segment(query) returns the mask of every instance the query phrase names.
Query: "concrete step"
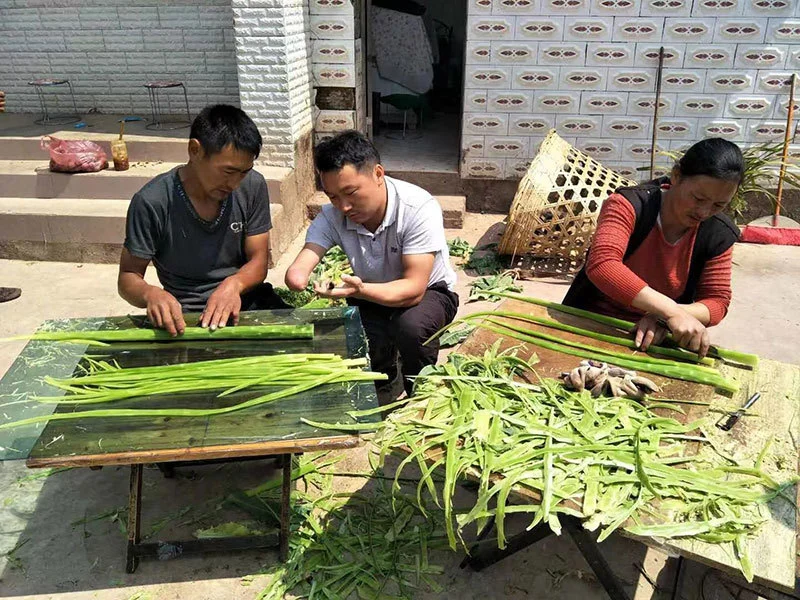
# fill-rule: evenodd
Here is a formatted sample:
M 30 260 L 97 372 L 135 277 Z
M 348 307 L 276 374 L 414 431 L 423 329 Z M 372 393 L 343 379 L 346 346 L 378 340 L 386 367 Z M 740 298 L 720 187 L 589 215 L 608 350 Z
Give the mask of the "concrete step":
M 70 174 L 51 172 L 49 168 L 49 159 L 43 160 L 0 160 L 0 197 L 11 198 L 58 198 L 111 199 L 129 199 L 144 185 L 154 177 L 171 169 L 181 163 L 152 160 L 131 162 L 130 170 L 119 172 L 109 168 L 95 173 L 84 173 Z M 286 168 L 257 165 L 256 169 L 263 174 L 267 182 L 271 203 L 280 204 L 282 183 L 293 170 Z
M 457 170 L 447 171 L 405 171 L 387 169 L 387 175 L 416 185 L 424 189 L 435 196 L 451 194 L 460 194 L 464 193 L 463 182 Z
M 39 198 L 15 198 L 1 197 L 0 202 L 0 258 L 9 259 L 71 262 L 112 263 L 118 262 L 125 233 L 125 222 L 129 200 L 111 199 L 84 199 L 60 198 L 56 200 Z M 273 227 L 271 234 L 271 260 L 275 263 L 291 242 L 299 228 L 297 223 L 292 223 L 282 205 L 270 204 Z
M 442 209 L 443 214 L 444 226 L 447 229 L 459 229 L 463 228 L 464 216 L 466 209 L 466 196 L 460 196 L 436 195 L 436 197 Z M 324 192 L 318 190 L 307 204 L 307 215 L 309 219 L 312 219 L 318 214 L 322 207 L 330 202 L 328 198 Z
M 131 161 L 147 161 L 186 162 L 188 139 L 179 139 L 137 135 L 125 135 L 125 139 Z M 0 140 L 0 160 L 48 160 L 48 151 L 41 148 L 41 137 L 3 136 Z M 111 141 L 118 138 L 118 134 L 108 133 L 85 133 L 78 131 L 63 131 L 54 133 L 54 137 L 67 140 L 74 139 L 93 141 L 101 145 L 111 160 Z

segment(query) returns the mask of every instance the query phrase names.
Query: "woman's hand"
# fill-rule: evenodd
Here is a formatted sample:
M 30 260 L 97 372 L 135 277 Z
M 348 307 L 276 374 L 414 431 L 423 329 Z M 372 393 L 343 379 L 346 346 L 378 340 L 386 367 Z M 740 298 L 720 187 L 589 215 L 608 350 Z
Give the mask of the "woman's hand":
M 648 314 L 639 320 L 632 330 L 635 335 L 635 341 L 637 348 L 644 352 L 652 345 L 659 345 L 669 332 L 662 324 L 661 318 L 656 315 Z
M 680 346 L 697 353 L 700 358 L 704 358 L 708 352 L 710 345 L 710 339 L 707 328 L 697 319 L 684 310 L 679 310 L 666 320 L 667 326 L 672 334 L 673 339 Z

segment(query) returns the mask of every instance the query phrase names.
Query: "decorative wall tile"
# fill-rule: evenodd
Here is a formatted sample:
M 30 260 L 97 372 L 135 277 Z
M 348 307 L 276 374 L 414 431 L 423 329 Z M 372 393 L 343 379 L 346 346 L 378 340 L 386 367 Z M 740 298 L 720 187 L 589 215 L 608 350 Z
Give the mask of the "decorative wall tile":
M 683 93 L 691 92 L 702 91 L 704 82 L 703 77 L 701 72 L 688 70 L 671 70 L 662 75 L 662 88 L 667 91 L 671 91 Z
M 591 41 L 609 41 L 612 39 L 613 27 L 613 17 L 581 17 L 566 17 L 564 23 L 564 40 Z
M 314 132 L 314 146 L 318 145 L 325 141 L 332 139 L 336 134 L 331 132 L 329 133 L 322 133 Z
M 657 126 L 658 136 L 659 139 L 696 139 L 697 119 L 673 118 L 666 118 L 660 119 Z
M 705 45 L 695 46 L 691 45 L 687 46 L 687 51 L 684 63 L 685 68 L 693 67 L 702 69 L 707 68 L 711 69 L 716 68 L 733 68 L 734 59 L 736 51 L 736 45 L 732 44 L 722 45 L 718 45 L 711 46 Z
M 641 0 L 591 0 L 591 5 L 590 14 L 595 15 L 624 16 L 638 16 L 640 8 Z
M 542 16 L 540 17 L 530 17 L 526 18 L 522 17 L 517 17 L 515 38 L 519 40 L 539 40 L 543 41 L 552 40 L 561 40 L 563 35 L 564 17 L 550 17 Z
M 784 66 L 787 54 L 787 46 L 751 46 L 738 46 L 735 59 L 734 66 L 751 69 L 780 68 Z
M 643 116 L 607 116 L 603 118 L 603 135 L 608 137 L 625 139 L 642 138 L 650 135 L 650 119 Z
M 775 72 L 759 72 L 756 88 L 759 91 L 775 93 L 786 93 L 790 90 L 791 76 L 791 72 L 783 71 Z
M 628 104 L 628 94 L 619 92 L 611 93 L 588 93 L 581 94 L 580 114 L 625 114 L 626 108 Z
M 485 156 L 485 136 L 464 135 L 462 138 L 462 158 L 465 160 L 472 158 L 479 158 Z
M 654 78 L 654 70 L 641 68 L 643 69 L 609 69 L 607 90 L 635 91 L 653 90 Z
M 586 44 L 566 43 L 540 43 L 538 50 L 538 63 L 541 65 L 552 65 L 556 66 L 567 65 L 583 65 L 585 60 Z
M 800 144 L 790 144 L 788 152 L 788 159 L 796 163 L 800 163 Z
M 540 135 L 546 135 L 549 131 L 555 127 L 555 115 L 537 115 L 529 114 L 527 115 L 511 115 L 509 125 L 509 134 Z
M 714 95 L 709 95 L 679 94 L 675 114 L 677 116 L 692 116 L 715 117 L 722 116 L 724 109 L 723 104 L 718 96 Z
M 464 108 L 465 112 L 484 112 L 488 110 L 488 93 L 486 90 L 476 89 L 467 89 L 465 92 L 465 106 Z
M 313 15 L 309 17 L 309 22 L 311 33 L 311 39 L 354 39 L 354 18 L 350 18 L 333 15 Z
M 562 113 L 575 114 L 579 108 L 580 102 L 580 93 L 563 91 L 556 92 L 544 91 L 536 91 L 534 94 L 534 112 L 551 113 Z
M 509 67 L 493 66 L 489 65 L 484 66 L 472 65 L 465 68 L 465 88 L 472 88 L 506 89 L 510 87 L 512 69 Z
M 744 0 L 695 0 L 692 11 L 692 16 L 725 17 L 737 16 L 742 15 Z
M 314 86 L 321 87 L 355 87 L 356 81 L 354 65 L 334 64 L 312 64 L 312 78 Z
M 488 94 L 488 105 L 490 111 L 501 112 L 529 113 L 532 109 L 533 92 L 529 91 L 503 90 L 491 91 Z
M 754 90 L 755 78 L 755 71 L 738 70 L 734 71 L 730 71 L 710 72 L 705 83 L 705 91 L 708 93 L 749 93 Z
M 795 0 L 742 0 L 744 4 L 744 15 L 749 16 L 753 16 L 776 17 L 798 15 L 798 6 Z M 793 8 L 795 12 L 792 12 Z
M 487 40 L 509 40 L 514 38 L 514 17 L 479 16 L 468 17 L 468 38 L 470 41 Z
M 528 140 L 526 136 L 504 137 L 493 137 L 487 136 L 485 142 L 485 156 L 493 158 L 505 157 L 514 158 L 524 157 L 527 153 L 528 145 Z
M 670 151 L 675 151 L 685 153 L 696 141 L 677 140 L 670 140 L 668 147 Z
M 773 118 L 786 119 L 787 115 L 789 102 L 788 97 L 779 101 L 774 102 L 774 113 Z M 800 101 L 796 96 L 794 104 L 794 115 L 800 114 Z
M 536 14 L 541 14 L 541 0 L 493 0 L 492 14 L 507 15 L 521 14 L 525 15 Z
M 463 162 L 462 174 L 466 174 L 467 178 L 480 178 L 499 179 L 504 176 L 504 169 L 505 165 L 503 159 L 496 159 L 476 158 L 474 159 L 468 159 Z
M 758 142 L 774 141 L 783 140 L 785 136 L 785 122 L 779 121 L 772 121 L 750 120 L 748 123 L 748 130 L 749 138 Z
M 312 40 L 312 62 L 319 63 L 349 64 L 354 63 L 355 57 L 354 44 L 353 40 Z
M 605 66 L 620 67 L 633 66 L 634 62 L 634 56 L 635 44 L 631 43 L 590 43 L 587 45 L 586 66 Z
M 743 137 L 743 128 L 740 121 L 734 120 L 708 120 L 700 119 L 698 123 L 698 135 L 705 137 L 721 137 L 733 141 L 742 141 Z
M 507 64 L 514 65 L 535 64 L 537 53 L 537 43 L 533 42 L 492 42 L 492 62 L 496 64 Z
M 664 18 L 620 18 L 615 19 L 613 40 L 617 41 L 642 42 L 653 41 L 660 41 L 662 37 L 662 32 L 664 24 Z
M 477 64 L 490 64 L 492 61 L 492 50 L 490 41 L 481 41 L 477 42 L 468 42 L 466 45 L 466 65 Z
M 320 110 L 316 112 L 314 119 L 314 127 L 316 131 L 323 132 L 336 132 L 355 128 L 355 111 L 325 110 Z
M 625 140 L 622 145 L 621 160 L 649 161 L 652 146 L 651 141 L 645 140 Z M 666 149 L 664 143 L 657 143 L 655 147 L 656 153 L 662 152 Z
M 579 116 L 571 115 L 560 115 L 556 117 L 556 129 L 559 135 L 564 136 L 574 136 L 583 137 L 600 135 L 602 124 L 602 117 L 583 115 Z
M 800 19 L 770 19 L 766 37 L 766 42 L 794 44 L 800 43 Z
M 483 114 L 465 113 L 463 130 L 465 134 L 478 135 L 506 135 L 508 127 L 508 123 L 509 115 L 500 113 L 485 113 Z
M 578 149 L 595 159 L 604 163 L 619 159 L 621 152 L 622 144 L 620 140 L 591 138 L 579 138 L 576 143 Z
M 353 3 L 349 0 L 309 0 L 309 11 L 310 15 L 327 15 L 331 14 L 346 17 L 353 19 L 354 13 Z
M 640 12 L 641 16 L 670 16 L 674 17 L 683 16 L 689 16 L 692 6 L 692 0 L 643 0 Z
M 480 15 L 491 14 L 493 8 L 493 4 L 492 0 L 468 0 L 468 15 Z
M 604 163 L 604 166 L 608 167 L 618 174 L 629 179 L 638 180 L 643 178 L 643 173 L 637 169 L 638 165 L 630 163 L 617 163 L 613 162 L 611 163 Z
M 662 44 L 637 43 L 635 53 L 634 66 L 640 67 L 644 66 L 649 67 L 657 67 L 659 60 L 659 53 L 660 49 L 663 45 L 664 49 L 664 58 L 663 63 L 665 67 L 675 68 L 679 68 L 683 65 L 686 48 L 686 44 Z
M 523 160 L 515 159 L 507 159 L 506 161 L 504 179 L 521 179 L 529 169 L 532 159 Z M 543 138 L 541 139 L 531 139 L 531 147 L 529 150 L 529 154 L 534 157 L 538 152 L 539 147 Z
M 737 96 L 730 96 L 726 104 L 725 112 L 725 116 L 730 117 L 767 117 L 773 110 L 773 106 L 772 97 L 760 96 Z
M 714 36 L 714 43 L 754 43 L 764 42 L 766 33 L 767 19 L 729 19 L 725 18 L 716 20 Z
M 634 115 L 643 115 L 650 116 L 654 113 L 655 99 L 655 94 L 651 93 L 630 93 L 628 101 L 628 113 Z M 674 114 L 676 101 L 676 94 L 662 94 L 660 99 L 659 116 L 666 116 Z
M 663 42 L 707 43 L 710 43 L 714 36 L 714 26 L 715 20 L 707 18 L 695 17 L 691 18 L 666 18 L 663 38 Z
M 589 0 L 542 0 L 542 14 L 587 14 L 589 11 Z
M 547 89 L 556 87 L 558 80 L 558 69 L 545 67 L 515 67 L 513 70 L 513 80 L 512 87 L 515 89 Z
M 787 58 L 787 62 L 786 67 L 789 68 L 796 67 L 800 67 L 800 48 L 792 49 L 791 54 L 789 58 Z
M 605 69 L 581 68 L 565 68 L 561 68 L 560 88 L 572 90 L 601 90 L 605 89 Z

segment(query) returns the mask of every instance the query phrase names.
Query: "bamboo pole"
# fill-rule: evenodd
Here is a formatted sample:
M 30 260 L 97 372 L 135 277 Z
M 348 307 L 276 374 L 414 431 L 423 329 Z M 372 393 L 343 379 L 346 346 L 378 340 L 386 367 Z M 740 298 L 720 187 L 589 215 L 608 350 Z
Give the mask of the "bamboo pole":
M 664 55 L 664 46 L 659 48 L 659 55 L 655 93 L 656 91 L 653 119 L 652 128 L 652 134 L 650 154 L 650 180 L 654 179 L 655 160 L 657 137 L 657 128 L 661 93 L 662 81 L 662 74 Z
M 786 169 L 786 164 L 791 135 L 791 130 L 793 121 L 794 103 L 794 95 L 796 74 L 792 73 L 790 81 L 790 86 L 789 101 L 787 113 L 787 119 L 785 131 L 781 165 L 776 198 L 775 210 L 772 224 L 774 228 L 778 226 L 781 207 L 784 180 Z

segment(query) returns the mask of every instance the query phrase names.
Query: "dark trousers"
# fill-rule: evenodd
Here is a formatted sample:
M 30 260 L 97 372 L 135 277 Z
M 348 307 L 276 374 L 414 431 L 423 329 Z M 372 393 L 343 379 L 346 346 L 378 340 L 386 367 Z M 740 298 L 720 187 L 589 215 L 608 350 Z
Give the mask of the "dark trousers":
M 397 375 L 397 361 L 399 353 L 404 387 L 407 393 L 411 394 L 414 381 L 408 378 L 416 375 L 426 366 L 436 363 L 440 346 L 438 338 L 423 347 L 423 343 L 436 331 L 454 320 L 458 305 L 458 295 L 448 290 L 444 283 L 437 283 L 427 289 L 421 302 L 413 307 L 403 308 L 393 308 L 362 300 L 347 301 L 350 305 L 358 306 L 369 345 L 369 353 L 372 371 L 386 373 L 389 379 L 384 385 L 391 385 Z
M 280 298 L 275 292 L 271 284 L 264 282 L 248 292 L 241 295 L 241 311 L 258 310 L 287 309 L 292 307 Z

